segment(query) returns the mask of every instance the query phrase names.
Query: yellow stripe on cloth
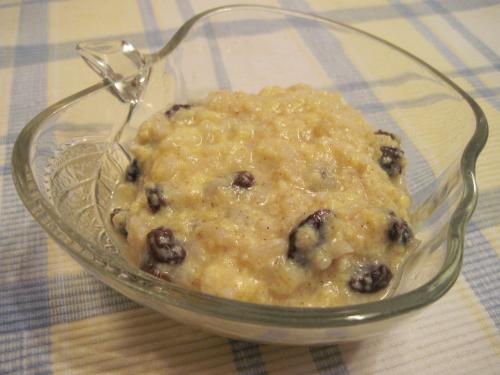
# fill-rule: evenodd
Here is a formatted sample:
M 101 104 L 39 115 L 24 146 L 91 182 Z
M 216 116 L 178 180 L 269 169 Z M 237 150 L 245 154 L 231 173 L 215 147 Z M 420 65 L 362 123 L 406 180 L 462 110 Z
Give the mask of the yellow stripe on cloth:
M 149 309 L 142 308 L 129 311 L 106 315 L 66 324 L 59 324 L 51 327 L 52 353 L 52 367 L 54 374 L 100 374 L 104 373 L 127 374 L 223 374 L 235 372 L 229 345 L 226 339 L 207 334 L 192 328 L 181 325 Z

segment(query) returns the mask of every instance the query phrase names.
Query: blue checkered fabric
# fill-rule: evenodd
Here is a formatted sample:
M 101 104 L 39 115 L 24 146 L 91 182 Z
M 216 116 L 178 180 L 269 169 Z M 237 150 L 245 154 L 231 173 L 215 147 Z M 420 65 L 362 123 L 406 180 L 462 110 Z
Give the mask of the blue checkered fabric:
M 141 49 L 153 51 L 161 47 L 182 23 L 197 12 L 230 2 L 211 0 L 87 0 L 1 0 L 0 6 L 0 235 L 0 374 L 7 374 L 195 374 L 306 374 L 406 374 L 500 374 L 500 213 L 500 73 L 500 45 L 497 40 L 500 30 L 500 2 L 496 0 L 395 1 L 391 0 L 332 1 L 324 0 L 264 0 L 255 2 L 311 12 L 352 24 L 402 46 L 429 62 L 454 80 L 477 100 L 485 112 L 490 124 L 490 138 L 477 166 L 480 195 L 478 207 L 467 229 L 463 270 L 459 280 L 446 296 L 403 325 L 376 339 L 356 343 L 315 347 L 284 347 L 254 344 L 213 336 L 170 320 L 123 297 L 90 276 L 67 256 L 42 230 L 23 207 L 12 185 L 10 157 L 17 134 L 32 117 L 50 104 L 95 82 L 96 78 L 81 62 L 74 49 L 77 41 L 97 39 L 126 39 Z M 314 56 L 322 48 L 303 30 L 298 36 Z M 223 68 L 215 72 L 220 83 L 228 79 Z M 374 106 L 363 110 L 376 113 L 388 109 Z

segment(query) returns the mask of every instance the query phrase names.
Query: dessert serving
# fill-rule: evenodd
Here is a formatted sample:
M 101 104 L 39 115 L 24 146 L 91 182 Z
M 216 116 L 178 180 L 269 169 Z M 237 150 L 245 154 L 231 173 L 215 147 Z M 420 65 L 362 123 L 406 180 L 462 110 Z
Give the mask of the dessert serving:
M 255 342 L 308 345 L 358 341 L 388 330 L 442 297 L 454 285 L 462 268 L 465 228 L 477 203 L 476 162 L 488 136 L 488 123 L 481 108 L 466 92 L 423 60 L 367 32 L 315 15 L 264 6 L 234 5 L 207 10 L 186 21 L 161 49 L 146 55 L 124 40 L 84 42 L 78 45 L 79 54 L 103 79 L 48 107 L 30 121 L 18 135 L 12 154 L 13 182 L 24 205 L 56 243 L 92 275 L 125 296 L 174 320 L 231 338 Z M 334 86 L 341 94 L 316 91 L 295 83 L 326 89 Z M 402 181 L 402 174 L 411 194 L 411 206 Z M 366 115 L 372 129 L 352 107 Z
M 258 303 L 299 306 L 333 306 L 365 302 L 383 297 L 390 288 L 391 280 L 412 247 L 413 235 L 409 223 L 410 200 L 401 177 L 406 163 L 397 136 L 386 131 L 370 129 L 359 113 L 347 105 L 337 93 L 316 90 L 304 85 L 296 85 L 288 88 L 266 87 L 258 94 L 224 91 L 214 92 L 199 103 L 174 105 L 164 113 L 156 114 L 142 125 L 130 149 L 134 157 L 114 194 L 110 223 L 126 241 L 126 254 L 129 260 L 156 277 L 223 297 Z

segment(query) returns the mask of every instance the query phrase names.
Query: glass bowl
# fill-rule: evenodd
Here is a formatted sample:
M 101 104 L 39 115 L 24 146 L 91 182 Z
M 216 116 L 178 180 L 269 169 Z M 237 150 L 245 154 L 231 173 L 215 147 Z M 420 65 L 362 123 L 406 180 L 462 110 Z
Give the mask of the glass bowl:
M 379 38 L 347 25 L 311 15 L 270 7 L 237 5 L 213 9 L 197 15 L 185 23 L 162 49 L 153 54 L 143 55 L 127 42 L 117 41 L 79 44 L 80 54 L 103 79 L 99 82 L 47 108 L 27 124 L 16 141 L 12 158 L 15 185 L 24 204 L 49 235 L 88 271 L 121 293 L 174 319 L 224 336 L 260 342 L 304 345 L 360 340 L 382 332 L 443 296 L 453 285 L 459 274 L 463 257 L 464 227 L 476 206 L 477 194 L 474 172 L 476 160 L 487 139 L 488 126 L 484 114 L 475 101 L 454 83 L 422 60 Z M 332 308 L 296 308 L 251 304 L 212 296 L 157 279 L 128 263 L 106 229 L 112 191 L 129 161 L 127 144 L 144 120 L 174 104 L 199 99 L 211 91 L 224 88 L 252 92 L 269 85 L 288 86 L 302 82 L 316 88 L 339 91 L 352 106 L 362 112 L 374 129 L 382 129 L 399 134 L 408 160 L 406 183 L 412 196 L 416 237 L 422 242 L 405 265 L 405 272 L 391 296 L 376 302 Z

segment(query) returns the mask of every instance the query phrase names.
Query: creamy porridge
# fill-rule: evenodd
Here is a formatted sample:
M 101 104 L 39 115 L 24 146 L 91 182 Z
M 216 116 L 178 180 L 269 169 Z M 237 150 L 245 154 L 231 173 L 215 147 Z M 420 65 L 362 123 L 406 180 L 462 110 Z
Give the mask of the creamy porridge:
M 111 222 L 118 233 L 126 239 L 128 257 L 143 270 L 163 279 L 219 296 L 258 303 L 303 306 L 332 306 L 364 302 L 381 298 L 411 247 L 413 235 L 408 223 L 410 200 L 402 181 L 405 159 L 397 137 L 389 132 L 371 130 L 359 113 L 345 104 L 338 93 L 318 91 L 302 84 L 287 88 L 267 87 L 257 94 L 224 91 L 211 93 L 203 102 L 191 105 L 175 105 L 165 113 L 157 114 L 142 125 L 131 148 L 134 157 L 114 195 Z

